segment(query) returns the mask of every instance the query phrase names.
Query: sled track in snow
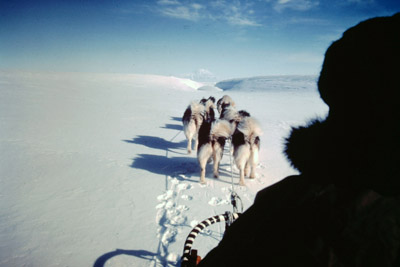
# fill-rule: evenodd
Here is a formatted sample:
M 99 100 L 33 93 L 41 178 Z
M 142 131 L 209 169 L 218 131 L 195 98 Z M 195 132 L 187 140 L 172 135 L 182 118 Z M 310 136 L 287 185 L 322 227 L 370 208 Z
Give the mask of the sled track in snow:
M 157 236 L 159 240 L 157 256 L 153 257 L 151 266 L 161 266 L 165 267 L 172 266 L 177 266 L 180 256 L 174 253 L 169 252 L 169 247 L 170 243 L 175 242 L 175 238 L 178 233 L 178 228 L 185 224 L 187 220 L 186 211 L 189 210 L 189 207 L 181 203 L 189 201 L 193 199 L 192 196 L 185 194 L 185 191 L 192 189 L 192 185 L 180 181 L 183 178 L 185 178 L 184 174 L 174 174 L 173 176 L 165 175 L 165 192 L 157 197 L 159 203 L 156 208 Z M 182 132 L 182 130 L 169 140 L 169 142 L 173 142 Z M 167 147 L 165 157 L 169 159 L 169 151 Z
M 169 176 L 168 178 L 170 186 L 168 190 L 163 194 L 158 196 L 157 199 L 159 203 L 156 207 L 157 212 L 156 215 L 156 221 L 158 225 L 157 234 L 159 239 L 158 256 L 155 260 L 156 266 L 174 266 L 179 257 L 179 255 L 168 251 L 169 244 L 175 241 L 175 238 L 178 233 L 178 228 L 185 224 L 187 221 L 186 211 L 190 208 L 182 203 L 189 201 L 193 198 L 184 192 L 192 188 L 192 186 L 186 183 L 181 183 L 178 179 Z

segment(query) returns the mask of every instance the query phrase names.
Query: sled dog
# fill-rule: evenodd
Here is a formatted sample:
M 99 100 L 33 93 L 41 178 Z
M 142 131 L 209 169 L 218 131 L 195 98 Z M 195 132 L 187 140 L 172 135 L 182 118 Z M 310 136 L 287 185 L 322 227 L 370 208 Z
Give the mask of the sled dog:
M 225 95 L 217 101 L 217 109 L 220 114 L 221 114 L 222 110 L 222 105 L 225 104 L 229 104 L 233 107 L 235 107 L 235 103 L 230 96 L 226 95 Z
M 213 120 L 215 115 L 214 110 L 215 105 L 214 104 L 215 100 L 212 96 L 208 99 L 203 99 L 199 102 L 192 102 L 186 109 L 182 118 L 183 130 L 187 140 L 188 140 L 187 149 L 188 154 L 190 154 L 192 150 L 192 139 L 196 140 L 194 148 L 197 149 L 198 145 L 198 133 L 201 126 L 204 120 L 210 121 Z
M 201 171 L 200 176 L 200 183 L 205 185 L 205 179 L 206 167 L 207 163 L 211 156 L 213 160 L 213 169 L 214 177 L 217 178 L 219 177 L 219 164 L 222 158 L 225 144 L 226 140 L 230 137 L 231 129 L 230 123 L 224 120 L 215 120 L 213 121 L 204 121 L 200 128 L 198 137 L 199 137 L 197 156 Z
M 255 170 L 258 163 L 259 158 L 260 140 L 260 136 L 262 132 L 258 122 L 254 118 L 250 117 L 244 117 L 238 124 L 232 136 L 233 154 L 235 163 L 239 170 L 240 174 L 240 179 L 239 184 L 243 186 L 244 184 L 244 177 L 249 174 L 249 178 L 255 178 L 256 175 Z

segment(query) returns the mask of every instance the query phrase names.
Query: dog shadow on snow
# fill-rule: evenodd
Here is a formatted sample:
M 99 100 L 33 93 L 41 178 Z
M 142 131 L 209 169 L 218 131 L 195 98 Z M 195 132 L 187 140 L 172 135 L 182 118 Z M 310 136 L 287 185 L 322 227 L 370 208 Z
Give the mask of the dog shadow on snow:
M 159 128 L 165 129 L 169 129 L 179 131 L 183 130 L 183 126 L 180 124 L 165 124 L 165 126 Z
M 175 121 L 182 122 L 182 117 L 177 117 L 171 116 L 171 120 Z
M 181 123 L 177 124 L 165 124 L 165 126 L 159 128 L 165 129 L 169 129 L 178 131 L 182 131 L 183 130 L 182 119 L 183 118 L 177 117 L 171 117 L 172 122 L 173 121 L 177 121 Z
M 169 158 L 164 156 L 158 155 L 142 154 L 138 154 L 133 160 L 131 167 L 134 168 L 146 170 L 153 173 L 161 175 L 168 175 L 174 177 L 178 179 L 184 179 L 179 175 L 185 175 L 184 181 L 199 182 L 200 169 L 196 158 L 188 157 L 175 157 Z M 230 177 L 231 175 L 230 171 L 224 169 L 230 166 L 227 164 L 220 164 L 220 177 Z M 209 163 L 206 167 L 206 178 L 214 180 L 212 172 L 213 164 Z M 216 179 L 219 181 L 225 183 L 230 183 L 230 179 Z
M 175 138 L 180 134 L 183 128 L 181 124 L 165 124 L 162 128 L 166 129 L 177 130 L 176 134 L 172 139 L 168 140 L 160 137 L 154 136 L 139 135 L 129 140 L 121 140 L 130 144 L 142 145 L 152 149 L 157 149 L 165 152 L 165 155 L 146 154 L 144 153 L 136 155 L 130 166 L 137 169 L 142 169 L 156 174 L 173 176 L 180 179 L 181 175 L 185 175 L 185 180 L 189 180 L 194 182 L 198 182 L 200 171 L 197 158 L 192 156 L 188 156 L 186 151 L 187 143 L 186 138 L 178 142 L 174 142 Z M 206 177 L 212 177 L 212 164 L 207 164 Z M 220 168 L 220 176 L 230 176 L 230 172 L 225 169 L 227 168 Z M 177 121 L 181 122 L 181 118 L 177 117 L 171 117 L 171 121 Z M 224 167 L 223 163 L 220 167 Z
M 150 136 L 140 135 L 130 140 L 123 140 L 124 142 L 134 144 L 139 144 L 150 148 L 163 150 L 177 154 L 185 155 L 187 153 L 180 152 L 179 150 L 185 151 L 186 145 L 186 140 L 177 143 L 172 141 L 169 141 L 159 137 L 154 136 Z
M 156 174 L 163 175 L 178 176 L 179 174 L 184 175 L 196 173 L 200 170 L 197 163 L 197 159 L 193 158 L 185 157 L 168 157 L 160 155 L 142 154 L 138 154 L 133 160 L 131 167 L 134 168 L 146 170 Z M 193 177 L 193 180 L 197 177 Z M 188 175 L 189 177 L 192 175 Z

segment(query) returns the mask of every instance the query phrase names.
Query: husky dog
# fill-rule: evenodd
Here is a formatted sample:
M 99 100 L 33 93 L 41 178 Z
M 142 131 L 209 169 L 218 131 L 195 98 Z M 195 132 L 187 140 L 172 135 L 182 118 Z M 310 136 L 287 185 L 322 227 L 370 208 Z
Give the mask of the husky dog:
M 229 104 L 222 104 L 221 106 L 220 119 L 222 119 L 227 121 L 232 124 L 231 125 L 232 130 L 231 135 L 233 134 L 237 126 L 242 119 L 246 117 L 250 117 L 250 115 L 247 111 L 243 110 L 238 111 L 228 103 Z
M 190 154 L 192 150 L 192 139 L 195 139 L 195 148 L 197 148 L 198 141 L 197 138 L 198 133 L 201 125 L 202 125 L 204 118 L 205 108 L 203 104 L 195 102 L 192 102 L 186 109 L 182 118 L 183 128 L 187 141 L 188 139 L 187 150 L 188 154 Z
M 250 170 L 249 178 L 255 178 L 256 174 L 255 169 L 258 163 L 258 157 L 260 146 L 260 136 L 262 133 L 261 129 L 258 123 L 254 118 L 250 117 L 244 117 L 238 124 L 232 137 L 233 150 L 234 160 L 240 172 L 240 179 L 239 184 L 243 186 L 244 184 L 244 177 L 248 175 Z
M 184 133 L 188 141 L 187 150 L 188 154 L 190 154 L 192 150 L 192 139 L 196 140 L 195 141 L 195 150 L 198 146 L 198 133 L 201 126 L 204 120 L 210 121 L 214 120 L 215 114 L 214 110 L 215 106 L 215 97 L 210 97 L 207 99 L 203 99 L 198 102 L 193 102 L 188 106 L 183 115 L 182 120 L 184 131 Z
M 231 129 L 230 123 L 224 120 L 216 120 L 212 121 L 204 121 L 200 128 L 199 133 L 199 138 L 197 156 L 200 167 L 201 168 L 200 181 L 201 184 L 205 184 L 205 179 L 206 165 L 211 156 L 212 156 L 214 166 L 213 167 L 214 178 L 219 178 L 219 164 L 222 157 L 225 144 L 226 140 L 230 137 Z
M 221 114 L 222 110 L 222 105 L 225 104 L 230 104 L 230 106 L 235 107 L 235 103 L 230 96 L 226 95 L 223 96 L 223 97 L 218 100 L 217 105 L 217 109 L 220 114 Z

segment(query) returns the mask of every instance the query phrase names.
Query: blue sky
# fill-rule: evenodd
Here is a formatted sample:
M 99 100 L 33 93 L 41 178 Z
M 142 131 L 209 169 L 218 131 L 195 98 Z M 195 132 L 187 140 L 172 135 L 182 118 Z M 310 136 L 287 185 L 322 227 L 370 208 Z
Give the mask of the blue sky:
M 69 0 L 61 1 L 18 1 L 0 0 L 0 69 L 12 69 L 42 71 L 133 73 L 183 76 L 199 69 L 207 69 L 221 79 L 265 75 L 288 74 L 319 74 L 325 51 L 332 41 L 340 38 L 343 31 L 365 19 L 376 16 L 388 16 L 400 11 L 400 1 L 386 0 L 257 0 L 250 1 L 238 0 L 192 1 L 188 0 L 108 1 Z

